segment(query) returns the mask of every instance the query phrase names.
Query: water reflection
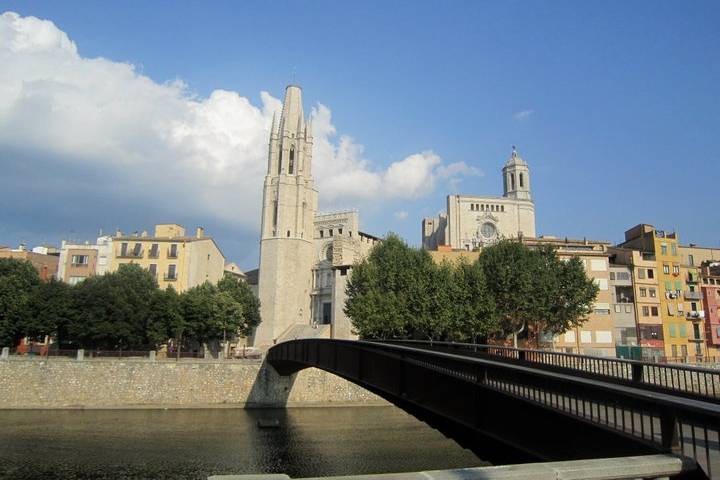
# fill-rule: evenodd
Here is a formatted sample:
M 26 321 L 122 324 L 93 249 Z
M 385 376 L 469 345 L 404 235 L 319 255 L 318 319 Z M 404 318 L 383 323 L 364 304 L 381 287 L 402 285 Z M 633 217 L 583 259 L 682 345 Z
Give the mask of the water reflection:
M 188 410 L 88 410 L 0 411 L 0 478 L 27 479 L 143 479 L 147 478 L 188 479 L 205 479 L 209 474 L 230 473 L 286 473 L 294 477 L 393 472 L 477 466 L 482 463 L 476 456 L 395 407 L 337 407 L 333 408 L 298 408 L 270 410 L 214 409 Z M 259 418 L 280 420 L 280 428 L 262 429 L 256 424 Z

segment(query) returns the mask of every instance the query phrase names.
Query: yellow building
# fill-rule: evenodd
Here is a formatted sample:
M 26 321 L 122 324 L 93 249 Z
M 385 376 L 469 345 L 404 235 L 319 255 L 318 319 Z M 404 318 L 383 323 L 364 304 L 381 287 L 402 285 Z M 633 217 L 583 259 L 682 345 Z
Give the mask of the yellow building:
M 153 235 L 149 236 L 146 231 L 139 234 L 125 235 L 118 231 L 112 238 L 113 252 L 110 271 L 115 271 L 123 264 L 137 263 L 155 276 L 161 289 L 171 285 L 179 293 L 208 281 L 214 284 L 223 277 L 225 258 L 213 239 L 205 236 L 202 228 L 198 227 L 195 236 L 186 236 L 185 228 L 177 224 L 157 224 Z
M 701 299 L 696 299 L 700 292 L 694 292 L 697 288 L 692 282 L 693 292 L 687 286 L 688 270 L 681 267 L 682 263 L 677 233 L 654 229 L 652 225 L 640 224 L 625 232 L 625 241 L 618 246 L 640 251 L 645 260 L 654 261 L 659 289 L 660 317 L 662 321 L 665 356 L 674 359 L 686 359 L 690 357 L 701 357 L 706 355 L 704 336 L 704 325 Z

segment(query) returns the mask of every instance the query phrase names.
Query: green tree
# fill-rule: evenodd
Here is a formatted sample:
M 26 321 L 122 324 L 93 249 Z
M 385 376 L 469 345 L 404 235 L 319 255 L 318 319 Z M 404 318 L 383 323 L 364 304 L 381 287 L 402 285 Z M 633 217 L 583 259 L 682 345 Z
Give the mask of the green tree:
M 260 314 L 260 304 L 259 300 L 252 291 L 249 285 L 245 282 L 226 274 L 218 283 L 218 289 L 222 292 L 226 292 L 237 302 L 242 305 L 243 315 L 243 321 L 241 327 L 237 333 L 241 336 L 246 337 L 251 334 L 252 330 L 259 325 L 261 321 Z
M 72 323 L 75 313 L 72 294 L 72 287 L 54 279 L 44 282 L 40 282 L 34 289 L 30 299 L 29 316 L 24 329 L 23 334 L 30 337 L 41 337 L 49 335 L 55 338 L 55 342 L 59 344 L 67 339 L 68 326 Z
M 181 306 L 181 298 L 172 286 L 164 290 L 160 289 L 155 290 L 152 294 L 149 305 L 146 327 L 146 336 L 149 343 L 157 347 L 165 343 L 170 338 L 175 339 L 175 345 L 181 345 L 186 325 Z
M 499 329 L 504 335 L 512 334 L 516 345 L 517 335 L 526 329 L 529 321 L 533 321 L 537 312 L 535 296 L 538 290 L 535 283 L 536 263 L 536 257 L 531 250 L 517 241 L 509 240 L 501 240 L 497 244 L 484 248 L 478 260 L 483 271 L 487 286 L 494 302 L 499 324 Z
M 0 263 L 0 346 L 16 345 L 26 329 L 30 314 L 29 307 L 34 288 L 40 283 L 39 275 L 30 262 L 23 260 L 1 258 Z
M 151 342 L 147 336 L 147 326 L 153 294 L 158 288 L 154 276 L 136 264 L 124 264 L 116 272 L 89 278 L 73 288 L 73 304 L 77 311 L 68 329 L 69 336 L 85 348 L 120 349 L 147 348 Z
M 245 319 L 243 305 L 235 299 L 231 293 L 207 282 L 203 284 L 192 288 L 182 295 L 182 309 L 187 323 L 186 338 L 204 344 L 217 340 L 228 340 L 234 338 L 241 332 L 245 325 Z
M 345 312 L 350 318 L 355 331 L 363 338 L 393 338 L 406 336 L 413 331 L 413 316 L 417 310 L 418 306 L 411 306 L 411 298 L 416 297 L 419 289 L 418 282 L 418 265 L 425 263 L 419 257 L 418 253 L 406 245 L 397 235 L 390 234 L 384 241 L 373 247 L 368 257 L 355 266 L 346 287 L 347 299 L 345 306 Z
M 453 320 L 451 326 L 452 336 L 457 340 L 477 343 L 496 333 L 500 328 L 494 300 L 487 284 L 484 272 L 479 262 L 468 262 L 465 258 L 461 258 L 453 270 L 453 277 L 450 283 L 453 292 L 452 297 Z

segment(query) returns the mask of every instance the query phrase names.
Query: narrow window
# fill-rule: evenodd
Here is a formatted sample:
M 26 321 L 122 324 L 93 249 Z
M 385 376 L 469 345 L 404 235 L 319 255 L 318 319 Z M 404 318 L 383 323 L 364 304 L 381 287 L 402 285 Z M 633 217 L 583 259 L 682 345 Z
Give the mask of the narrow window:
M 324 230 L 320 230 L 320 238 L 323 238 L 324 236 Z
M 689 265 L 694 265 L 694 258 L 692 254 L 688 256 Z
M 481 210 L 484 211 L 485 211 L 484 205 L 481 205 Z
M 128 244 L 128 243 L 123 242 L 121 245 L 121 251 L 120 255 L 124 257 L 125 256 L 127 256 Z
M 511 190 L 515 190 L 515 178 L 514 174 L 511 174 Z
M 524 187 L 524 177 L 523 173 L 519 173 L 519 187 L 522 188 Z
M 331 238 L 334 234 L 333 229 L 330 229 L 329 232 L 329 236 L 331 236 Z
M 279 176 L 282 172 L 282 145 L 280 148 L 278 160 L 278 174 Z
M 177 258 L 177 244 L 171 244 L 170 249 L 168 255 L 169 258 Z
M 292 175 L 294 172 L 294 164 L 295 150 L 293 145 L 290 149 L 289 156 L 289 171 L 288 173 Z
M 286 234 L 289 239 L 290 236 L 290 230 L 287 230 L 287 234 Z
M 502 205 L 501 208 L 501 212 L 502 212 L 506 211 L 504 209 L 504 205 Z
M 177 278 L 176 265 L 172 264 L 171 263 L 168 267 L 168 271 L 167 273 L 166 280 L 174 280 Z
M 157 265 L 155 264 L 150 264 L 149 267 L 149 272 L 154 278 L 157 274 Z
M 341 235 L 343 234 L 343 229 L 341 228 L 338 229 L 338 234 Z

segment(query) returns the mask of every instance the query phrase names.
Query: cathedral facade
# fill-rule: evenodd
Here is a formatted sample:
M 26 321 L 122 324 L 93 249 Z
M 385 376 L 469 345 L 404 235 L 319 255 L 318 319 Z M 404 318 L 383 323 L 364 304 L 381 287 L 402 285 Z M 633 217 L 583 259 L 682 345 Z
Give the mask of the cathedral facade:
M 529 165 L 517 153 L 513 146 L 512 153 L 502 170 L 503 184 L 503 196 L 447 195 L 447 211 L 437 217 L 422 219 L 422 247 L 428 250 L 437 250 L 443 247 L 455 250 L 474 250 L 493 243 L 503 238 L 535 237 L 535 207 L 531 197 Z
M 274 116 L 270 134 L 267 171 L 264 182 L 261 224 L 260 257 L 258 291 L 260 302 L 261 323 L 253 334 L 253 344 L 262 347 L 287 339 L 311 337 L 354 338 L 350 322 L 344 313 L 345 286 L 353 264 L 364 257 L 378 239 L 359 231 L 359 218 L 356 210 L 318 214 L 318 194 L 312 175 L 313 135 L 310 121 L 304 117 L 301 87 L 291 85 L 286 88 L 282 111 L 279 120 Z

